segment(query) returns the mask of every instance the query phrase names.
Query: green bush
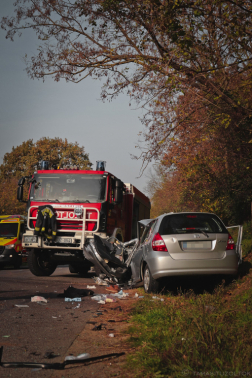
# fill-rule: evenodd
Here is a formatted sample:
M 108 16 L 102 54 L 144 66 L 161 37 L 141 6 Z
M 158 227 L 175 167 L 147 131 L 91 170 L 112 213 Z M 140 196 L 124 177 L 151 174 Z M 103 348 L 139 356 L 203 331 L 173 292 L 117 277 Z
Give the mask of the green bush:
M 223 300 L 223 290 L 222 286 L 213 294 L 205 294 L 196 296 L 193 294 L 167 298 L 163 296 L 164 301 L 154 300 L 149 294 L 139 303 L 134 312 L 133 319 L 133 325 L 130 329 L 131 337 L 130 341 L 136 348 L 136 352 L 128 357 L 128 363 L 127 368 L 135 371 L 135 377 L 180 377 L 185 376 L 189 377 L 200 376 L 208 372 L 217 373 L 232 372 L 233 376 L 235 372 L 245 371 L 250 373 L 252 356 L 252 344 L 251 340 L 252 330 L 252 288 L 244 294 L 229 301 L 228 306 Z

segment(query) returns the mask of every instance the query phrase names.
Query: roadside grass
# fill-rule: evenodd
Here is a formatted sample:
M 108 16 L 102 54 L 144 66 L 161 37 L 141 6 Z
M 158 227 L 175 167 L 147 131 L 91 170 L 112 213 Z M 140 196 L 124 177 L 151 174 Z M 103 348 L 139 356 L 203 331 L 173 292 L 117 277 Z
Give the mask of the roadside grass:
M 128 357 L 126 370 L 134 372 L 134 377 L 153 377 L 157 378 L 166 377 L 225 376 L 252 376 L 252 273 L 249 273 L 228 285 L 222 284 L 218 285 L 212 293 L 196 294 L 192 291 L 181 293 L 168 293 L 164 295 L 144 295 L 133 310 L 129 328 L 127 332 L 130 336 L 129 341 L 130 345 L 135 348 L 135 352 Z M 252 256 L 248 256 L 250 261 Z

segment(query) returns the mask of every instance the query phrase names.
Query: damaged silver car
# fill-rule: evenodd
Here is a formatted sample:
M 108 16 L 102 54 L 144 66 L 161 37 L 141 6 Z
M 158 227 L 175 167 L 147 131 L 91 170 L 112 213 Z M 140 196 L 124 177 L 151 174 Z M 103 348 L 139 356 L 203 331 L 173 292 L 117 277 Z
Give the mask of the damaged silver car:
M 115 240 L 105 240 L 94 234 L 94 238 L 84 250 L 85 257 L 94 265 L 97 275 L 104 275 L 114 282 L 127 283 L 132 286 L 143 280 L 145 292 L 154 292 L 158 291 L 160 279 L 168 276 L 218 274 L 236 275 L 239 264 L 242 260 L 241 242 L 242 238 L 242 226 L 233 226 L 238 228 L 238 236 L 236 244 L 223 223 L 215 214 L 207 213 L 192 213 L 187 212 L 163 214 L 155 219 L 141 220 L 138 225 L 138 238 L 125 243 Z

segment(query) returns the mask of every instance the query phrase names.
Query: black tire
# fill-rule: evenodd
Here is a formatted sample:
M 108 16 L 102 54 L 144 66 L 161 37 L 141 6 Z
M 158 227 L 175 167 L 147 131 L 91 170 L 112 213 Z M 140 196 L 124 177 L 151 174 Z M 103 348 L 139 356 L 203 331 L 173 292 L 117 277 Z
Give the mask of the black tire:
M 88 277 L 89 275 L 88 271 L 89 271 L 92 265 L 90 262 L 86 261 L 85 264 L 86 265 L 79 266 L 78 271 L 79 275 L 82 277 Z
M 69 265 L 69 269 L 70 273 L 78 273 L 78 267 L 74 265 Z
M 159 282 L 152 277 L 150 270 L 148 266 L 149 265 L 146 265 L 144 270 L 143 281 L 144 285 L 144 289 L 146 293 L 155 293 L 158 291 L 159 283 Z
M 74 263 L 69 265 L 69 269 L 70 273 L 78 273 L 81 277 L 85 277 L 88 276 L 88 272 L 90 269 L 91 265 L 92 264 L 87 261 L 86 260 L 85 265 L 75 264 Z
M 36 276 L 49 276 L 54 272 L 57 267 L 56 263 L 50 261 L 50 256 L 49 252 L 32 249 L 32 250 L 29 251 L 27 260 L 30 271 Z

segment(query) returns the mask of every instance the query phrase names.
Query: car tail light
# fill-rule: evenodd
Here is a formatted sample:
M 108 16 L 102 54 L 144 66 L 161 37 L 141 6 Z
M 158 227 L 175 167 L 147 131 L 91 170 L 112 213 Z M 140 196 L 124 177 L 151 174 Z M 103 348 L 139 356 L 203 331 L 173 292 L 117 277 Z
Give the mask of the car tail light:
M 226 248 L 226 250 L 234 250 L 235 248 L 235 244 L 233 239 L 229 233 L 228 236 L 228 240 Z
M 168 251 L 166 247 L 165 243 L 162 237 L 161 237 L 159 233 L 156 233 L 152 241 L 152 249 L 155 251 L 159 251 L 168 252 Z

